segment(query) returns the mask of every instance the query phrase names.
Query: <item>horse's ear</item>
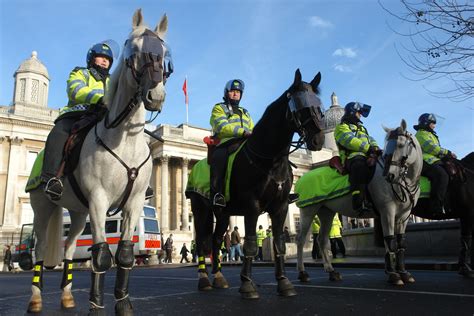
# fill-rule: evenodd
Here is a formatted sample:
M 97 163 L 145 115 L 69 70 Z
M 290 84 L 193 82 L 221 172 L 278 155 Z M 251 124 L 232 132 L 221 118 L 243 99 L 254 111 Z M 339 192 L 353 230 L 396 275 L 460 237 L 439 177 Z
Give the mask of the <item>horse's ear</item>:
M 392 129 L 391 129 L 387 127 L 382 124 L 382 127 L 385 131 L 387 133 L 391 132 Z
M 402 119 L 401 123 L 400 127 L 401 126 L 403 132 L 405 132 L 407 129 L 407 124 L 405 120 L 403 119 Z
M 141 8 L 136 10 L 133 16 L 132 23 L 132 28 L 134 29 L 142 25 L 143 25 L 143 18 L 141 10 Z
M 168 19 L 166 14 L 164 14 L 161 19 L 159 23 L 157 25 L 155 29 L 155 33 L 163 40 L 164 40 L 168 29 Z
M 321 79 L 321 74 L 319 71 L 317 74 L 310 83 L 310 84 L 313 89 L 313 91 L 318 91 L 318 87 L 320 83 Z
M 299 86 L 301 84 L 302 80 L 302 76 L 300 71 L 299 68 L 298 68 L 295 73 L 295 76 L 294 81 L 292 85 L 294 87 Z

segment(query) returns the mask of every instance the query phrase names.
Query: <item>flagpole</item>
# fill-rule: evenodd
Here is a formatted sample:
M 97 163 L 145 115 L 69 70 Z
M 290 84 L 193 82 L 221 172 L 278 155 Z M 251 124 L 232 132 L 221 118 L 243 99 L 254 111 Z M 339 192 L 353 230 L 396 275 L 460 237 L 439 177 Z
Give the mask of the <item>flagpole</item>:
M 185 98 L 186 108 L 186 125 L 188 125 L 188 105 L 189 101 L 188 96 L 187 94 Z M 187 76 L 185 76 L 186 84 L 188 86 Z

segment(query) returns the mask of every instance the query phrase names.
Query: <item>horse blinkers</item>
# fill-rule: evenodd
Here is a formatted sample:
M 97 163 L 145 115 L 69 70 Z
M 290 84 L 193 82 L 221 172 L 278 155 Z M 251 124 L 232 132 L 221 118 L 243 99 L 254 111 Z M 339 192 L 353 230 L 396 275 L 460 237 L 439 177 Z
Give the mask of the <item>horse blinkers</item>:
M 151 92 L 161 82 L 166 83 L 166 79 L 170 76 L 173 71 L 173 66 L 169 49 L 164 42 L 153 31 L 147 30 L 138 38 L 142 39 L 142 43 L 141 47 L 127 40 L 125 44 L 124 56 L 126 65 L 130 68 L 133 76 L 136 82 L 139 86 L 139 94 L 145 106 L 146 110 L 151 111 L 156 111 L 161 112 L 161 107 L 158 109 L 153 106 L 153 102 Z

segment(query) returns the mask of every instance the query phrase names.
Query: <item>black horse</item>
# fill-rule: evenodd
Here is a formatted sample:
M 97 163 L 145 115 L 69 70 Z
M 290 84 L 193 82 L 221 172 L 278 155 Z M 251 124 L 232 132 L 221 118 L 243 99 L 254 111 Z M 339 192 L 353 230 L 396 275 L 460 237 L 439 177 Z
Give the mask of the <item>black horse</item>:
M 271 217 L 274 240 L 275 266 L 275 274 L 278 285 L 278 294 L 285 296 L 296 295 L 294 287 L 285 275 L 284 257 L 286 250 L 283 229 L 288 210 L 288 199 L 293 180 L 293 176 L 288 156 L 294 133 L 298 133 L 308 149 L 314 151 L 321 150 L 324 142 L 324 135 L 322 131 L 322 119 L 321 102 L 318 97 L 321 74 L 317 74 L 309 84 L 302 81 L 301 74 L 298 68 L 295 73 L 294 83 L 278 99 L 268 106 L 262 117 L 256 125 L 253 132 L 235 158 L 230 183 L 230 199 L 225 210 L 218 213 L 212 211 L 209 199 L 205 198 L 196 192 L 187 191 L 186 195 L 191 201 L 196 233 L 196 242 L 199 261 L 199 290 L 215 288 L 227 288 L 228 284 L 221 272 L 219 257 L 220 246 L 231 215 L 245 216 L 245 227 L 244 258 L 241 274 L 241 286 L 239 291 L 244 299 L 257 299 L 259 295 L 251 277 L 252 260 L 257 254 L 256 224 L 260 214 L 267 211 Z M 209 252 L 212 247 L 212 272 L 215 278 L 211 287 L 204 259 Z M 216 219 L 215 228 L 213 232 L 213 215 Z
M 461 249 L 459 257 L 459 273 L 467 277 L 474 278 L 474 253 L 472 247 L 474 236 L 474 152 L 472 152 L 459 161 L 463 169 L 463 176 L 450 179 L 448 190 L 448 199 L 450 211 L 447 212 L 445 216 L 434 218 L 430 210 L 429 198 L 420 198 L 417 204 L 413 210 L 412 214 L 419 217 L 430 219 L 460 219 L 461 231 Z

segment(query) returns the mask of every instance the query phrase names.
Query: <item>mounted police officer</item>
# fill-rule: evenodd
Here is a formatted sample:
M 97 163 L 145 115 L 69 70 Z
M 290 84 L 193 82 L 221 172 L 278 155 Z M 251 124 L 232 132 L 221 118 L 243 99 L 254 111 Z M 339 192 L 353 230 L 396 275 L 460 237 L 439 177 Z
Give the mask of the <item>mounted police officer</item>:
M 86 61 L 87 67 L 77 67 L 72 70 L 67 81 L 67 92 L 69 100 L 67 106 L 60 109 L 58 118 L 56 119 L 55 124 L 48 137 L 46 142 L 42 174 L 42 181 L 46 183 L 44 190 L 47 195 L 53 200 L 57 200 L 61 198 L 63 191 L 63 174 L 65 159 L 63 155 L 66 143 L 72 141 L 69 136 L 92 126 L 103 118 L 107 110 L 103 100 L 109 83 L 109 72 L 112 66 L 114 59 L 114 55 L 118 55 L 118 46 L 114 41 L 108 40 L 93 45 L 87 52 Z M 148 188 L 147 195 L 152 194 Z
M 366 195 L 365 194 L 368 182 L 375 170 L 375 165 L 369 166 L 368 161 L 368 157 L 376 157 L 382 153 L 374 139 L 370 135 L 359 118 L 368 116 L 370 112 L 371 106 L 357 102 L 350 102 L 345 107 L 345 112 L 340 123 L 336 126 L 334 134 L 341 158 L 349 172 L 349 178 L 351 189 L 353 209 L 360 214 L 367 209 Z
M 234 79 L 227 82 L 224 89 L 223 103 L 218 103 L 213 107 L 210 122 L 212 127 L 214 140 L 217 138 L 218 143 L 213 152 L 210 163 L 211 181 L 211 202 L 214 207 L 225 207 L 226 203 L 224 193 L 224 186 L 226 166 L 229 154 L 235 151 L 243 138 L 247 138 L 251 135 L 254 125 L 252 120 L 248 111 L 239 105 L 244 91 L 244 82 L 239 79 Z
M 449 180 L 449 176 L 443 166 L 442 158 L 452 158 L 456 159 L 456 155 L 447 149 L 441 147 L 437 134 L 434 130 L 436 126 L 436 118 L 434 114 L 430 113 L 423 113 L 418 120 L 418 125 L 414 125 L 414 129 L 417 130 L 416 137 L 421 146 L 423 154 L 423 164 L 422 175 L 427 177 L 431 182 L 431 199 L 430 197 L 431 211 L 436 215 L 440 215 L 444 213 L 443 204 L 446 194 Z

